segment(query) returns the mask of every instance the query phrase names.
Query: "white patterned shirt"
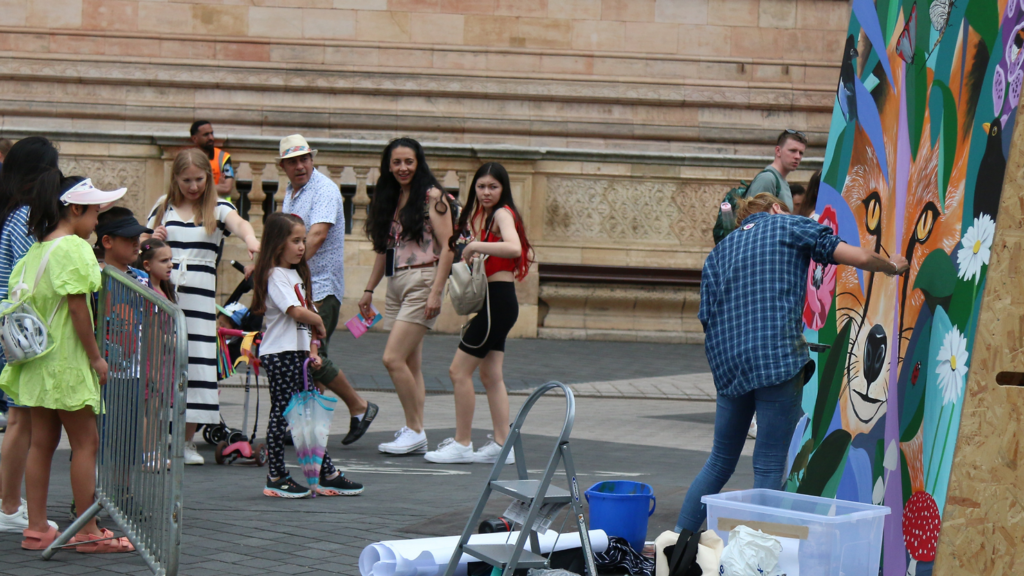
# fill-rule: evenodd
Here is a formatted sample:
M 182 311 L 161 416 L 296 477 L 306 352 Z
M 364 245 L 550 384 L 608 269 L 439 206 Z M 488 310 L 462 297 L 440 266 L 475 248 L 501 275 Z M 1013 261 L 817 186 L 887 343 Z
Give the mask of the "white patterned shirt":
M 323 243 L 309 263 L 312 279 L 312 296 L 314 301 L 318 302 L 333 294 L 340 302 L 344 293 L 344 246 L 345 224 L 344 206 L 339 187 L 325 175 L 314 168 L 309 181 L 297 192 L 293 194 L 293 187 L 290 182 L 286 188 L 281 212 L 294 214 L 303 219 L 308 231 L 314 224 L 326 223 L 332 224 Z

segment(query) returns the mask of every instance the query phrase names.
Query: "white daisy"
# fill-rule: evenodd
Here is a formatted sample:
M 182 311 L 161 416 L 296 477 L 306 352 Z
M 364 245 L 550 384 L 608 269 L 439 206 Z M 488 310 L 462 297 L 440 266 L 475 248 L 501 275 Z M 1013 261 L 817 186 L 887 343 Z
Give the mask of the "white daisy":
M 962 391 L 965 377 L 968 369 L 967 364 L 969 354 L 966 348 L 967 341 L 957 328 L 953 327 L 945 336 L 937 358 L 939 364 L 936 369 L 938 376 L 938 384 L 943 396 L 943 405 L 959 401 Z
M 963 235 L 961 242 L 962 247 L 958 250 L 957 257 L 959 268 L 958 276 L 962 279 L 970 281 L 980 274 L 981 267 L 989 263 L 995 228 L 995 223 L 989 215 L 983 214 L 974 219 L 974 225 L 968 229 L 967 233 Z

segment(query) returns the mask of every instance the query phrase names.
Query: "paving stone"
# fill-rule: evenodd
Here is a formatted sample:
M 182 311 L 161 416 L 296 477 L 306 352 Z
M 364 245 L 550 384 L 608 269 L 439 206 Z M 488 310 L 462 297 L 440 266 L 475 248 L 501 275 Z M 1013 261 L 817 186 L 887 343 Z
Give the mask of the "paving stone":
M 10 572 L 9 574 L 20 576 L 43 576 L 53 574 L 52 568 L 46 569 L 35 568 L 35 567 L 22 566 L 17 568 L 16 572 Z M 1 562 L 6 563 L 8 559 L 4 558 Z M 2 564 L 0 564 L 0 568 L 2 568 Z
M 232 552 L 221 552 L 215 555 L 209 556 L 210 559 L 222 562 L 233 563 L 237 563 L 243 560 L 251 559 L 249 556 Z
M 239 566 L 245 566 L 253 568 L 270 569 L 274 569 L 283 565 L 283 563 L 281 562 L 259 558 L 249 558 L 247 559 L 236 562 Z
M 283 574 L 291 575 L 298 574 L 306 574 L 320 571 L 308 566 L 301 566 L 293 564 L 286 564 L 275 568 L 275 570 Z

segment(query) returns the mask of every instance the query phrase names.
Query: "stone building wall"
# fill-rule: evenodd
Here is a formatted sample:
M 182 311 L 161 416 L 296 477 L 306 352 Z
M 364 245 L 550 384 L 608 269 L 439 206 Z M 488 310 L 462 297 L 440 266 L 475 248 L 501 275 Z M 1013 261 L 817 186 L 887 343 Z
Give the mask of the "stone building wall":
M 783 128 L 803 129 L 811 139 L 811 157 L 823 154 L 850 5 L 838 0 L 258 0 L 246 1 L 0 0 L 0 136 L 13 137 L 31 133 L 58 134 L 67 167 L 130 183 L 130 206 L 142 213 L 165 188 L 168 158 L 181 146 L 193 119 L 208 118 L 241 165 L 241 178 L 254 178 L 249 162 L 261 167 L 259 179 L 281 180 L 272 163 L 275 139 L 298 131 L 338 154 L 320 167 L 349 185 L 373 176 L 378 159 L 368 148 L 401 134 L 429 143 L 433 162 L 454 185 L 462 185 L 479 163 L 495 159 L 516 166 L 516 186 L 540 262 L 698 268 L 711 245 L 706 229 L 723 192 L 767 163 L 776 134 Z M 691 294 L 645 287 L 559 285 L 525 288 L 520 301 L 534 310 L 520 317 L 521 335 L 634 338 L 651 331 L 673 340 L 700 338 Z M 358 233 L 348 240 L 350 287 L 362 281 L 367 250 Z M 458 325 L 453 317 L 442 323 L 450 330 Z
M 637 150 L 763 154 L 762 145 L 783 127 L 796 127 L 812 133 L 820 145 L 827 130 L 849 5 L 837 0 L 283 0 L 180 2 L 107 0 L 0 0 L 0 43 L 4 126 L 54 126 L 139 132 L 178 132 L 196 116 L 214 119 L 221 134 L 278 135 L 301 129 L 314 137 L 385 138 L 405 132 L 438 141 L 504 143 L 530 146 L 600 148 L 622 146 Z

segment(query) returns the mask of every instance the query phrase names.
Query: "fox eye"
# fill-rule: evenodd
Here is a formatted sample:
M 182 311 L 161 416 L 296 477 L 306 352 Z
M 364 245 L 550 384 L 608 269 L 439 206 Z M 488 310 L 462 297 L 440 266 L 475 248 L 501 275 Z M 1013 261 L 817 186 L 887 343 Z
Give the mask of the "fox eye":
M 876 192 L 872 192 L 863 202 L 865 209 L 865 225 L 868 232 L 873 235 L 880 234 L 881 214 L 882 209 L 880 195 Z
M 922 210 L 918 218 L 915 228 L 915 242 L 922 243 L 926 242 L 932 232 L 939 213 L 937 207 L 932 202 L 928 202 Z

